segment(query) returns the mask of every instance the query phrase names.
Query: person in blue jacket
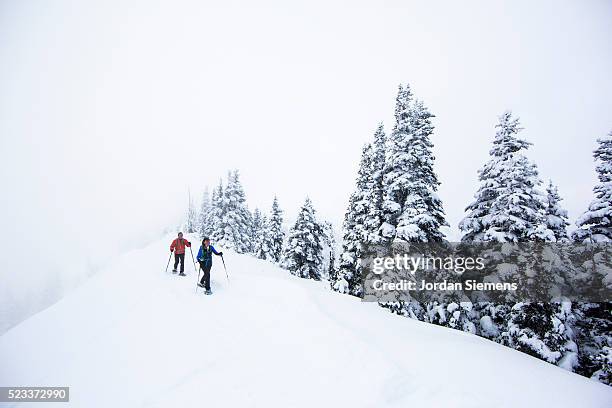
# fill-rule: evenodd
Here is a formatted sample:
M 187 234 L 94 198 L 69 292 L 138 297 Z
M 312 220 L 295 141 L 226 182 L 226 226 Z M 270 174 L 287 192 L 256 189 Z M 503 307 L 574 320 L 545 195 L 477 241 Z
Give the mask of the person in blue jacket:
M 212 255 L 213 253 L 218 256 L 222 256 L 224 252 L 217 252 L 215 248 L 210 244 L 210 240 L 207 236 L 203 240 L 198 252 L 197 259 L 203 272 L 203 276 L 198 284 L 198 286 L 205 288 L 207 294 L 211 294 L 210 281 L 210 271 L 212 267 Z

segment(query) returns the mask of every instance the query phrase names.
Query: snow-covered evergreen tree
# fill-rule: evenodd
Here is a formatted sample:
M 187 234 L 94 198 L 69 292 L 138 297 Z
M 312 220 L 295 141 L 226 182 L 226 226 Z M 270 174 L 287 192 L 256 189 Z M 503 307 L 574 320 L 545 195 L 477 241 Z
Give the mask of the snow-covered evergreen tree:
M 259 209 L 255 209 L 253 216 L 253 231 L 252 235 L 253 249 L 253 253 L 257 258 L 267 260 L 272 260 L 271 248 L 272 244 L 269 231 L 269 222 L 267 216 L 263 215 Z
M 607 242 L 612 241 L 612 131 L 604 138 L 597 139 L 599 145 L 594 152 L 593 156 L 596 162 L 596 172 L 600 183 L 594 187 L 595 198 L 589 206 L 588 210 L 577 219 L 576 224 L 578 228 L 572 235 L 573 239 L 577 241 Z
M 338 271 L 336 253 L 334 250 L 330 251 L 330 259 L 327 272 L 328 280 L 332 286 L 333 287 L 338 280 Z
M 325 249 L 328 255 L 327 264 L 326 270 L 324 274 L 326 279 L 331 282 L 332 286 L 336 282 L 337 278 L 337 274 L 335 262 L 336 262 L 336 240 L 334 234 L 334 230 L 333 226 L 329 221 L 325 221 L 322 226 L 324 234 L 323 235 L 323 240 L 325 244 Z
M 239 172 L 236 170 L 228 174 L 228 182 L 223 195 L 224 212 L 218 229 L 222 231 L 222 236 L 220 244 L 228 248 L 232 248 L 239 253 L 246 253 L 252 250 L 251 234 L 252 232 L 252 216 L 246 205 L 246 200 L 244 191 L 239 179 Z
M 360 296 L 362 292 L 361 281 L 361 272 L 360 259 L 362 246 L 367 235 L 365 225 L 366 216 L 370 213 L 370 203 L 369 199 L 371 195 L 368 190 L 372 164 L 372 146 L 368 144 L 363 147 L 356 182 L 355 189 L 350 198 L 343 225 L 343 241 L 342 252 L 339 262 L 339 270 L 336 282 L 332 283 L 333 288 L 338 291 L 356 296 Z
M 383 171 L 383 187 L 382 214 L 384 221 L 378 231 L 378 242 L 441 242 L 445 239 L 440 227 L 448 226 L 441 201 L 437 195 L 439 183 L 434 168 L 433 144 L 430 139 L 434 128 L 431 122 L 432 115 L 421 101 L 414 100 L 409 85 L 405 87 L 400 86 L 396 99 L 394 128 L 387 142 L 387 148 Z M 395 313 L 457 328 L 474 328 L 466 319 L 466 309 L 462 308 L 455 310 L 452 305 L 440 304 L 436 302 L 421 303 L 416 301 L 409 302 L 399 301 L 379 304 Z
M 555 242 L 568 242 L 567 226 L 570 224 L 567 220 L 567 211 L 561 207 L 560 202 L 562 199 L 559 194 L 556 186 L 555 186 L 550 179 L 547 188 L 546 222 L 548 229 L 553 233 Z
M 548 227 L 555 224 L 560 238 L 563 234 L 565 214 L 558 204 L 559 198 L 552 189 L 548 199 L 538 188 L 541 184 L 535 164 L 531 163 L 524 154 L 530 143 L 517 137 L 521 129 L 518 118 L 513 118 L 511 112 L 505 112 L 499 119 L 490 159 L 479 172 L 480 186 L 475 196 L 475 201 L 467 207 L 468 214 L 458 226 L 464 233 L 462 240 L 466 242 L 552 242 L 557 240 L 555 232 Z M 480 316 L 480 328 L 485 336 L 553 363 L 558 363 L 572 352 L 572 320 L 571 305 L 565 307 L 558 304 L 519 302 L 499 304 L 484 303 L 477 305 Z M 538 292 L 546 293 L 554 279 L 554 270 L 544 267 L 543 254 L 534 247 L 533 254 L 525 254 L 510 280 L 531 282 L 529 288 L 537 288 Z M 526 270 L 534 266 L 538 265 L 537 274 L 533 276 Z
M 316 220 L 315 211 L 309 198 L 307 198 L 301 209 L 297 219 L 289 233 L 287 245 L 283 254 L 283 266 L 287 268 L 291 273 L 297 276 L 308 279 L 320 280 L 322 275 L 323 257 L 322 251 L 323 247 L 322 242 L 323 230 L 321 224 Z
M 263 215 L 262 218 L 260 231 L 257 235 L 254 240 L 254 254 L 257 258 L 266 260 L 275 261 L 272 251 L 273 243 L 270 233 L 270 223 L 267 216 Z
M 206 187 L 203 194 L 202 199 L 198 220 L 198 228 L 200 237 L 209 237 L 212 231 L 210 223 L 211 213 L 211 200 L 209 191 L 208 187 Z
M 439 182 L 433 168 L 434 160 L 430 138 L 433 132 L 432 115 L 420 101 L 414 101 L 408 84 L 404 89 L 401 85 L 396 99 L 395 118 L 396 122 L 388 143 L 388 150 L 384 170 L 384 186 L 383 209 L 385 221 L 381 228 L 381 234 L 384 239 L 418 242 L 440 242 L 445 238 L 439 227 L 447 226 L 441 201 L 436 194 Z
M 368 186 L 367 190 L 369 203 L 369 210 L 365 220 L 365 229 L 367 233 L 367 241 L 376 244 L 381 242 L 382 238 L 380 234 L 380 229 L 384 221 L 383 214 L 384 180 L 384 174 L 386 147 L 386 136 L 382 122 L 380 123 L 374 135 L 374 139 L 372 146 L 371 166 L 368 181 Z
M 223 241 L 225 232 L 224 229 L 223 221 L 226 210 L 225 208 L 224 193 L 224 187 L 221 179 L 219 180 L 219 184 L 213 191 L 211 201 L 211 207 L 209 221 L 209 225 L 210 237 L 216 241 Z
M 196 232 L 197 228 L 198 221 L 198 215 L 192 200 L 190 192 L 189 190 L 188 199 L 188 207 L 186 215 L 185 228 L 186 233 L 192 233 Z
M 274 197 L 270 214 L 268 218 L 268 227 L 267 225 L 268 238 L 270 241 L 270 259 L 274 262 L 279 262 L 281 259 L 285 234 L 282 228 L 283 221 L 282 212 L 278 203 L 277 197 Z
M 496 134 L 490 154 L 491 158 L 479 172 L 480 187 L 475 196 L 475 201 L 465 209 L 470 213 L 459 223 L 459 228 L 464 232 L 463 241 L 496 241 L 501 242 L 550 241 L 554 239 L 554 234 L 546 226 L 545 198 L 538 188 L 541 184 L 535 164 L 531 163 L 523 153 L 531 144 L 515 136 L 522 130 L 518 118 L 513 118 L 509 110 L 500 116 Z
M 252 221 L 250 234 L 251 238 L 251 242 L 253 243 L 253 250 L 255 241 L 262 232 L 263 228 L 263 217 L 261 212 L 258 207 L 254 209 L 252 216 Z

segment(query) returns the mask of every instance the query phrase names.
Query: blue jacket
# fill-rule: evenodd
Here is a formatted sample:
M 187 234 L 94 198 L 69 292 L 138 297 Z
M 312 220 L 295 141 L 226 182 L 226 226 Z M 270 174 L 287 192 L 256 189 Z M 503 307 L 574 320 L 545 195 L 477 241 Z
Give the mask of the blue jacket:
M 220 255 L 212 245 L 209 245 L 207 250 L 204 249 L 203 246 L 200 246 L 197 257 L 198 262 L 202 262 L 204 267 L 212 266 L 212 252 L 216 255 Z

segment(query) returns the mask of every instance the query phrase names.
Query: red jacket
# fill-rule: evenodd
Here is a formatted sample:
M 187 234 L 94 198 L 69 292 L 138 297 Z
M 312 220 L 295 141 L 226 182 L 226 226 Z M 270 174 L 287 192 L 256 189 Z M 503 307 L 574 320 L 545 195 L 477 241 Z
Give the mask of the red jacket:
M 185 239 L 184 238 L 178 239 L 180 238 L 175 238 L 172 242 L 170 246 L 170 250 L 175 252 L 175 254 L 184 254 L 185 252 L 185 247 L 191 247 L 191 243 Z

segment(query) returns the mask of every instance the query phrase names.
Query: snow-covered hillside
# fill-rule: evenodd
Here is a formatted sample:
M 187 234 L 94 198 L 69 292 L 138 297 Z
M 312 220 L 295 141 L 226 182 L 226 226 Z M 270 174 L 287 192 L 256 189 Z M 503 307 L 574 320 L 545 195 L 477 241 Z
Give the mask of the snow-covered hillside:
M 212 270 L 214 295 L 195 294 L 195 278 L 189 253 L 186 260 L 187 278 L 165 273 L 169 238 L 126 255 L 58 303 L 18 325 L 0 337 L 0 386 L 70 386 L 71 407 L 218 407 L 229 406 L 302 407 L 391 406 L 448 407 L 612 407 L 612 389 L 526 355 L 471 335 L 396 316 L 372 304 L 365 304 L 351 297 L 331 292 L 321 283 L 298 279 L 264 261 L 224 251 L 231 280 L 227 283 L 219 257 Z

